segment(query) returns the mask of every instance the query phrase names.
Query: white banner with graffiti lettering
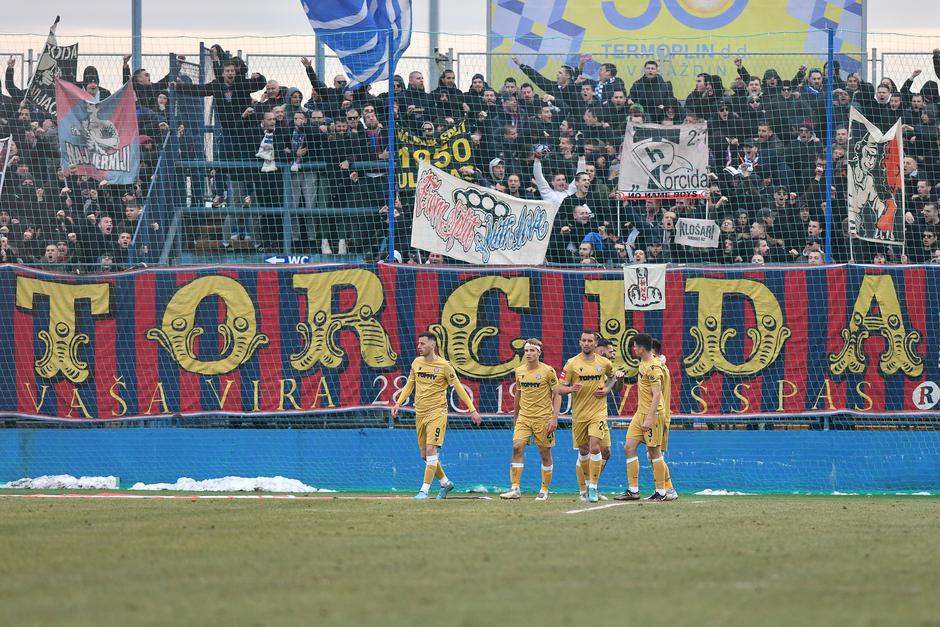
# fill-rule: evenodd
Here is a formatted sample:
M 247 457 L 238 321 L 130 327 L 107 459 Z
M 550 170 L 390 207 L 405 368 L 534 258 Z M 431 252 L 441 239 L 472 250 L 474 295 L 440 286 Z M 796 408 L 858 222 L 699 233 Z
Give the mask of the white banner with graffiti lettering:
M 624 266 L 624 282 L 625 310 L 640 311 L 665 310 L 666 306 L 665 298 L 666 290 L 666 264 L 642 264 Z
M 621 152 L 618 192 L 621 199 L 657 198 L 664 199 L 689 198 L 703 198 L 708 187 L 708 171 L 707 124 L 703 122 L 673 126 L 651 124 L 628 124 Z
M 720 228 L 714 220 L 710 220 L 687 218 L 678 218 L 676 225 L 676 230 L 675 243 L 686 246 L 702 248 L 715 248 L 718 246 L 720 237 Z
M 558 205 L 548 201 L 524 200 L 464 181 L 422 161 L 418 171 L 411 242 L 411 247 L 474 264 L 505 265 L 538 265 L 544 261 Z

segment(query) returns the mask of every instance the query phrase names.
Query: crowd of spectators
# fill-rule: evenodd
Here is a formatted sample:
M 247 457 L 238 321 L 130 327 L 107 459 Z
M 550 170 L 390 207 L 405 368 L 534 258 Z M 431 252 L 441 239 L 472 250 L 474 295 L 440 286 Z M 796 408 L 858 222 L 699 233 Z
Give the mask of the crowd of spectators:
M 128 54 L 124 59 L 124 82 L 133 79 L 138 98 L 137 107 L 141 162 L 138 180 L 134 185 L 113 185 L 79 174 L 76 168 L 62 168 L 60 157 L 57 120 L 26 99 L 25 86 L 19 88 L 15 81 L 15 58 L 7 60 L 4 82 L 6 93 L 0 92 L 0 138 L 12 137 L 4 184 L 0 198 L 0 263 L 21 263 L 61 271 L 108 271 L 126 268 L 132 261 L 143 262 L 149 253 L 146 246 L 133 249 L 132 242 L 141 220 L 147 185 L 156 165 L 163 136 L 169 132 L 167 77 L 154 84 L 145 68 L 130 73 Z M 113 93 L 101 84 L 98 68 L 86 66 L 80 80 L 72 80 L 88 94 L 88 101 L 99 102 Z M 142 228 L 160 230 L 160 224 L 151 221 Z
M 526 80 L 507 79 L 495 87 L 476 74 L 465 92 L 457 87 L 455 72 L 442 66 L 438 85 L 429 90 L 420 71 L 393 79 L 395 125 L 429 139 L 465 120 L 470 130 L 472 160 L 459 170 L 466 179 L 521 198 L 552 199 L 560 205 L 546 261 L 557 264 L 616 265 L 632 262 L 711 263 L 821 263 L 829 257 L 835 262 L 884 263 L 940 263 L 938 201 L 940 190 L 940 96 L 936 80 L 927 81 L 916 94 L 911 88 L 919 69 L 899 88 L 888 77 L 875 85 L 835 69 L 829 94 L 826 68 L 797 67 L 789 79 L 773 68 L 756 77 L 737 58 L 734 76 L 697 75 L 695 89 L 680 101 L 654 59 L 645 63 L 642 76 L 624 81 L 615 64 L 601 63 L 595 80 L 587 77 L 583 67 L 561 66 L 551 79 L 514 58 Z M 384 234 L 387 228 L 387 94 L 374 95 L 368 85 L 352 91 L 341 74 L 325 85 L 307 58 L 300 59 L 310 83 L 302 92 L 250 71 L 243 60 L 214 45 L 209 52 L 215 79 L 208 83 L 176 82 L 176 98 L 212 96 L 216 128 L 213 159 L 223 165 L 211 172 L 208 202 L 226 217 L 221 246 L 249 240 L 258 248 L 277 247 L 281 237 L 277 207 L 284 206 L 284 174 L 289 171 L 288 203 L 295 207 L 336 209 L 335 213 L 302 215 L 295 220 L 294 236 L 302 249 L 316 248 L 323 255 L 353 253 L 369 258 L 386 257 Z M 126 260 L 141 212 L 141 199 L 164 137 L 170 130 L 168 77 L 154 83 L 144 68 L 131 72 L 125 57 L 124 77 L 134 82 L 145 164 L 138 185 L 116 188 L 59 168 L 56 122 L 30 107 L 13 80 L 13 60 L 9 62 L 0 110 L 0 137 L 12 133 L 16 146 L 0 202 L 0 261 L 60 266 L 69 262 L 119 267 Z M 904 177 L 907 199 L 905 247 L 878 245 L 848 238 L 845 166 L 849 155 L 848 118 L 854 106 L 883 131 L 903 120 Z M 620 147 L 628 121 L 674 125 L 705 120 L 708 124 L 709 187 L 706 199 L 617 201 Z M 714 219 L 722 234 L 717 249 L 692 248 L 675 243 L 677 220 L 684 217 Z M 413 263 L 442 261 L 409 248 L 411 196 L 403 189 L 395 202 L 397 258 Z M 833 101 L 832 223 L 826 224 L 826 120 L 828 98 Z M 94 67 L 87 67 L 77 84 L 97 99 L 108 95 Z M 182 137 L 202 131 L 181 126 L 172 130 Z M 940 74 L 940 50 L 933 52 L 933 71 Z M 248 207 L 272 207 L 272 213 L 238 211 Z M 827 228 L 831 231 L 831 250 L 825 250 Z M 362 210 L 344 217 L 343 207 Z

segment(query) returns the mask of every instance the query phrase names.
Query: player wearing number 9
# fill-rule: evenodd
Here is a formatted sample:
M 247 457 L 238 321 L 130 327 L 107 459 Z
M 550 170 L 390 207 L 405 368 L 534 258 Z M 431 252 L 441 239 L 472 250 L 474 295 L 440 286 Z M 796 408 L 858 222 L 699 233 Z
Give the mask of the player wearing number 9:
M 427 500 L 430 486 L 436 476 L 441 487 L 436 498 L 443 500 L 455 485 L 447 478 L 439 459 L 437 449 L 443 446 L 447 423 L 447 387 L 453 385 L 459 397 L 469 409 L 471 418 L 477 426 L 482 421 L 471 399 L 457 377 L 452 365 L 436 353 L 436 339 L 433 334 L 426 332 L 418 335 L 417 348 L 418 357 L 413 360 L 407 383 L 396 400 L 391 413 L 396 417 L 402 405 L 415 390 L 416 429 L 419 447 L 425 463 L 424 481 L 415 499 Z

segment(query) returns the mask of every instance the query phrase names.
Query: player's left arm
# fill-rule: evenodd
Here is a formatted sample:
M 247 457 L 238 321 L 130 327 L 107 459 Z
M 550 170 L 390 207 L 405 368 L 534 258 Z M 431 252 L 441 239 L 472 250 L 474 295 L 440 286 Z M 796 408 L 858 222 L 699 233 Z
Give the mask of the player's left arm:
M 470 417 L 475 425 L 481 424 L 481 418 L 471 398 L 457 376 L 453 367 L 448 364 L 448 384 L 454 388 L 460 400 L 463 401 L 470 411 Z
M 560 412 L 561 400 L 561 396 L 558 392 L 558 380 L 553 368 L 548 379 L 550 389 L 552 393 L 552 397 L 551 401 L 552 405 L 552 410 L 551 417 L 547 426 L 547 432 L 552 433 L 557 429 L 558 419 Z
M 662 396 L 662 387 L 660 381 L 656 381 L 651 386 L 652 396 L 649 410 L 643 424 L 643 431 L 651 431 L 653 427 L 655 419 L 658 415 L 658 411 Z

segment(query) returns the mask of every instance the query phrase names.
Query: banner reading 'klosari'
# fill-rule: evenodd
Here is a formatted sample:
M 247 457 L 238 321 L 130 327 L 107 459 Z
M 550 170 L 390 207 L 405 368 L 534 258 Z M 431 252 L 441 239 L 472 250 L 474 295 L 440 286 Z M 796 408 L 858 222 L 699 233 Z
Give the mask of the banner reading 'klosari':
M 623 271 L 590 273 L 577 271 L 438 269 L 381 264 L 377 266 L 273 268 L 245 267 L 149 270 L 97 277 L 56 275 L 10 266 L 0 269 L 0 413 L 77 420 L 213 414 L 279 414 L 386 407 L 405 381 L 418 332 L 432 331 L 483 413 L 511 412 L 514 368 L 521 364 L 524 338 L 541 337 L 546 362 L 558 368 L 577 351 L 581 329 L 597 329 L 614 343 L 617 366 L 635 378 L 638 365 L 626 350 L 633 335 L 642 331 L 661 338 L 673 372 L 673 412 L 677 415 L 744 419 L 761 415 L 809 415 L 845 412 L 878 415 L 911 415 L 940 409 L 940 268 L 852 266 L 779 269 L 684 268 L 667 271 L 664 311 L 626 312 Z M 637 395 L 630 384 L 615 411 L 631 416 Z M 451 411 L 463 412 L 451 392 Z

